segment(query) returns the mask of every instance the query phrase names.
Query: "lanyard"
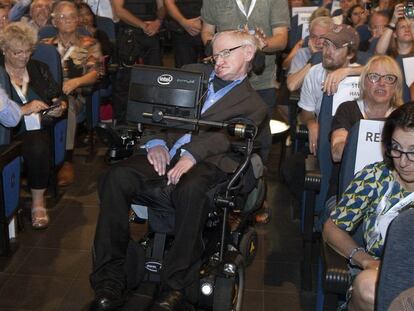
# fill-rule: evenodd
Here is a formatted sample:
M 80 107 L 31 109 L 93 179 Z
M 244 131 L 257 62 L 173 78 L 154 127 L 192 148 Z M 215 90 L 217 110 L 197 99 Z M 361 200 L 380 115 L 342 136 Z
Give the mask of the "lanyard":
M 248 20 L 256 4 L 256 0 L 252 0 L 252 1 L 249 8 L 247 14 L 246 11 L 243 4 L 242 4 L 241 0 L 236 0 L 236 3 L 239 9 L 246 18 Z
M 27 81 L 23 81 L 22 87 L 19 86 L 12 81 L 11 82 L 11 83 L 13 86 L 23 105 L 27 103 L 28 101 L 25 95 L 26 92 L 27 94 L 28 83 Z

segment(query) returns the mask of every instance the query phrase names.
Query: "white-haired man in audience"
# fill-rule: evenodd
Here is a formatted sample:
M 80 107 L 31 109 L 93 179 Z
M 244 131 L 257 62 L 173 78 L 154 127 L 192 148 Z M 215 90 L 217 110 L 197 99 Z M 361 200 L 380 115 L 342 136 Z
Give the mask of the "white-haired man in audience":
M 321 52 L 323 48 L 323 37 L 333 26 L 333 20 L 329 17 L 318 17 L 313 20 L 310 25 L 310 31 L 308 45 L 309 46 L 300 48 L 292 60 L 289 69 L 287 79 L 287 86 L 290 91 L 294 91 L 299 89 L 302 85 L 304 79 L 307 74 L 312 66 L 311 59 L 312 55 L 318 52 Z

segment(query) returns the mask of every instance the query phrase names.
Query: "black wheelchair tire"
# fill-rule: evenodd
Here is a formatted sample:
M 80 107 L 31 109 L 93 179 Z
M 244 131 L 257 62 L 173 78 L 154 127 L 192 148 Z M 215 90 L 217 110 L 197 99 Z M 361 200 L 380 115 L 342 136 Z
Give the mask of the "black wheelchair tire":
M 236 275 L 230 277 L 218 276 L 216 278 L 214 290 L 213 306 L 212 311 L 241 311 L 242 307 L 243 296 L 244 288 L 244 265 L 242 264 L 238 266 Z M 238 260 L 234 262 L 242 262 L 242 260 Z
M 239 247 L 239 251 L 243 257 L 243 260 L 245 267 L 249 266 L 253 261 L 256 255 L 258 246 L 258 236 L 256 231 L 253 226 L 249 226 L 247 230 L 243 235 L 240 241 Z

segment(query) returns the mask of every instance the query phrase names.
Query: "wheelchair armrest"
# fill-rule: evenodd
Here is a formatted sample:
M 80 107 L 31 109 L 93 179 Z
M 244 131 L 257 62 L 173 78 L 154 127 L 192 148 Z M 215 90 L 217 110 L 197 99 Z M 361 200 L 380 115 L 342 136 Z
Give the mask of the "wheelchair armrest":
M 319 192 L 320 190 L 321 182 L 321 178 L 322 176 L 320 171 L 319 164 L 317 157 L 312 155 L 308 155 L 305 160 L 305 180 L 304 187 L 305 185 L 305 190 L 309 190 Z
M 334 250 L 326 243 L 322 241 L 322 258 L 324 262 L 324 285 L 325 291 L 335 294 L 345 295 L 348 288 L 350 279 L 349 272 L 346 259 L 340 255 Z
M 235 152 L 243 154 L 246 152 L 246 143 L 243 141 L 234 141 L 233 143 L 232 141 L 230 147 L 233 152 Z M 260 151 L 261 146 L 260 142 L 256 142 L 256 141 L 254 142 L 253 151 L 254 153 L 258 153 L 259 149 Z

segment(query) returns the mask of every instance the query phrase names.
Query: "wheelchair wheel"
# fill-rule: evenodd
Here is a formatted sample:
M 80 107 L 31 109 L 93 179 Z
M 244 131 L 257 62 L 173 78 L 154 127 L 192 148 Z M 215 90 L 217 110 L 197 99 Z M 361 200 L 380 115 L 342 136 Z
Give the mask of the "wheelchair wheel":
M 244 264 L 246 267 L 250 265 L 253 261 L 256 255 L 258 246 L 258 236 L 256 230 L 252 227 L 250 226 L 246 232 L 243 235 L 240 242 L 239 246 L 239 250 L 242 256 L 243 256 Z
M 236 274 L 233 276 L 226 277 L 224 276 L 217 276 L 215 282 L 214 291 L 213 306 L 212 311 L 240 311 L 242 308 L 242 303 L 244 287 L 244 265 L 239 265 Z

